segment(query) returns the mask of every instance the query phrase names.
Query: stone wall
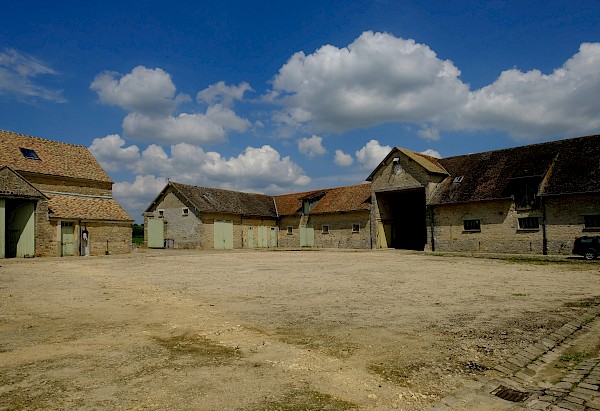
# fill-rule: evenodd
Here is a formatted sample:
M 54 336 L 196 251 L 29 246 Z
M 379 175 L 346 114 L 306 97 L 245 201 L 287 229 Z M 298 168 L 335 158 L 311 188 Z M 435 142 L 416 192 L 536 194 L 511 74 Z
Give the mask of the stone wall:
M 548 249 L 548 254 L 570 254 L 572 251 L 574 240 L 577 237 L 588 235 L 600 235 L 600 230 L 596 229 L 586 229 L 584 225 L 584 214 L 600 214 L 600 194 L 589 194 L 587 195 L 570 195 L 546 197 L 544 200 L 546 205 Z
M 48 215 L 48 205 L 47 201 L 38 201 L 36 205 L 35 212 L 36 221 L 35 222 L 35 244 L 36 256 L 59 256 L 59 249 L 60 239 L 57 235 L 56 222 L 50 222 Z
M 310 214 L 306 225 L 314 227 L 314 241 L 315 247 L 322 248 L 337 248 L 360 249 L 371 248 L 371 231 L 369 211 L 364 211 L 337 213 L 315 214 Z M 281 218 L 279 222 L 279 246 L 286 248 L 295 248 L 300 247 L 300 233 L 299 226 L 301 217 L 299 216 L 286 216 Z M 359 232 L 352 232 L 352 224 L 359 224 Z M 323 225 L 327 225 L 329 229 L 327 233 L 323 232 Z M 287 227 L 292 227 L 292 233 L 289 235 Z

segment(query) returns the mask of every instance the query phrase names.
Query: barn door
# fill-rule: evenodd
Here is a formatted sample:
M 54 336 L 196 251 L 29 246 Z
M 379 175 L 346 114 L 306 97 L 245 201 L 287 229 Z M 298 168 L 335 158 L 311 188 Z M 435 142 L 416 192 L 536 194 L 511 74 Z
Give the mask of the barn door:
M 251 248 L 250 249 L 254 248 L 254 227 L 251 226 L 247 228 L 247 237 L 246 235 L 247 241 L 247 248 Z
M 271 227 L 270 230 L 270 241 L 269 246 L 272 247 L 277 247 L 277 227 Z
M 16 203 L 14 207 L 10 211 L 7 224 L 6 257 L 17 257 L 34 256 L 35 250 L 35 206 L 33 202 L 26 202 L 22 203 Z
M 233 222 L 229 221 L 215 221 L 213 227 L 214 225 L 214 249 L 233 249 Z
M 314 229 L 313 227 L 305 226 L 301 226 L 299 227 L 300 233 L 300 246 L 303 247 L 314 247 Z
M 153 218 L 147 220 L 148 226 L 147 230 L 148 236 L 148 248 L 164 248 L 164 234 L 163 219 L 159 218 Z
M 74 255 L 74 241 L 75 243 L 74 223 L 70 222 L 61 222 L 61 242 L 62 246 L 61 253 L 62 256 L 70 256 Z
M 264 226 L 259 226 L 258 229 L 258 247 L 261 248 L 267 248 L 268 246 L 268 227 Z

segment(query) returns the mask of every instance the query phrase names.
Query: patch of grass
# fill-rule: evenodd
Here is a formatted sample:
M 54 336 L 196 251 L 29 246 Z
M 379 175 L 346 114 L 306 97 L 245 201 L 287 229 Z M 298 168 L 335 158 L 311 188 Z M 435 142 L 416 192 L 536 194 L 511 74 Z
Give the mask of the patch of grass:
M 513 293 L 512 296 L 521 297 L 528 296 L 528 294 L 524 293 Z
M 406 387 L 412 374 L 422 368 L 425 364 L 417 362 L 405 365 L 396 364 L 392 362 L 385 363 L 371 364 L 367 366 L 367 369 L 372 372 L 379 375 L 387 381 L 395 383 Z
M 308 389 L 299 389 L 288 393 L 279 399 L 262 404 L 252 410 L 271 411 L 315 411 L 319 410 L 326 411 L 340 411 L 353 410 L 358 409 L 356 405 L 352 403 L 338 399 L 328 394 Z
M 565 369 L 570 371 L 576 368 L 582 361 L 590 356 L 590 353 L 571 351 L 572 352 L 567 351 L 558 358 L 558 362 L 554 365 L 556 368 L 560 368 Z
M 190 355 L 209 365 L 220 365 L 228 363 L 232 360 L 242 357 L 239 349 L 224 346 L 216 343 L 200 335 L 189 333 L 166 338 L 154 337 L 154 340 L 161 346 L 176 355 Z

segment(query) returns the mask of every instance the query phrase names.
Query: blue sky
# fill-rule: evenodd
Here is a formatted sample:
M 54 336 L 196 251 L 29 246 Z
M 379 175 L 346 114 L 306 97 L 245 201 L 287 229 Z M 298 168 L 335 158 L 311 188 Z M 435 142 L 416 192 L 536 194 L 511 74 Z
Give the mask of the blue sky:
M 0 129 L 87 146 L 114 179 L 114 196 L 137 219 L 168 178 L 185 183 L 273 194 L 360 183 L 394 145 L 443 157 L 597 133 L 600 129 L 600 5 L 594 1 L 473 1 L 293 1 L 145 2 L 5 1 L 0 19 Z

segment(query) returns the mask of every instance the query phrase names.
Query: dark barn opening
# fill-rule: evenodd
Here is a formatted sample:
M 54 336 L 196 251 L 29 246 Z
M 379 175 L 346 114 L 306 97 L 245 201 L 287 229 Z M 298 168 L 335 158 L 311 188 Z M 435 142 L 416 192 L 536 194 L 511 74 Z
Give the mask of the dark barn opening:
M 417 250 L 423 251 L 427 241 L 426 222 L 426 209 L 425 188 L 421 188 L 377 192 L 376 197 L 385 234 L 388 247 L 400 249 Z

